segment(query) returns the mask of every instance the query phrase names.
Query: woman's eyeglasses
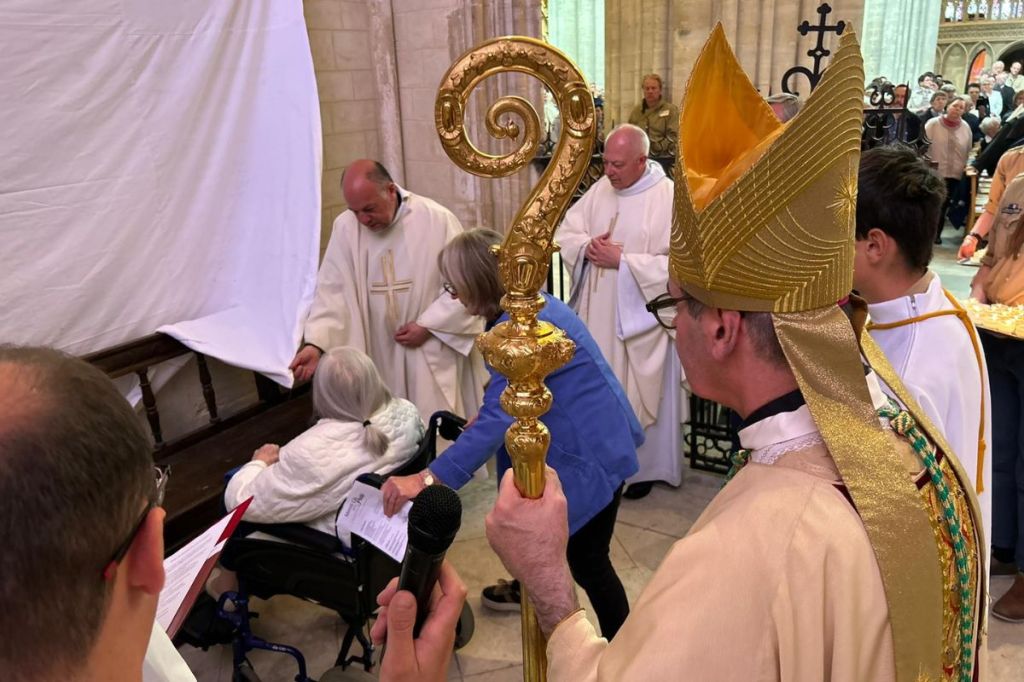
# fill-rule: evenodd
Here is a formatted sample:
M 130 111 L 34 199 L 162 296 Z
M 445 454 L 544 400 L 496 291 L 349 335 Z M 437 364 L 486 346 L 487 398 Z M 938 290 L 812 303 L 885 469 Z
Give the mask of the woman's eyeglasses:
M 447 281 L 442 283 L 443 290 L 447 293 L 452 296 L 457 296 L 457 292 L 453 284 Z
M 151 510 L 162 505 L 164 498 L 167 484 L 170 474 L 170 467 L 153 466 L 155 484 L 153 496 L 133 526 L 132 531 L 116 550 L 111 558 L 106 564 L 102 573 L 104 580 L 112 579 L 115 568 L 124 558 Z

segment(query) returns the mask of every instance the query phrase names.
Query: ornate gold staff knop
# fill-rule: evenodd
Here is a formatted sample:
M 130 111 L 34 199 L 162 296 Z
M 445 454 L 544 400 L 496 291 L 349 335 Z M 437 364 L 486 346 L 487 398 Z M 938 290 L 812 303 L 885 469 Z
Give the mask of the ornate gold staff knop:
M 543 382 L 544 377 L 573 358 L 574 344 L 560 329 L 536 318 L 545 303 L 539 292 L 545 282 L 553 253 L 558 248 L 552 236 L 589 164 L 596 134 L 596 116 L 592 95 L 579 69 L 562 52 L 539 40 L 519 36 L 492 39 L 461 56 L 443 77 L 435 106 L 435 122 L 445 151 L 457 166 L 476 175 L 494 178 L 507 176 L 521 170 L 535 155 L 540 139 L 540 119 L 531 104 L 519 96 L 500 97 L 487 111 L 486 128 L 495 139 L 520 138 L 520 126 L 510 117 L 503 123 L 501 117 L 509 113 L 519 119 L 524 129 L 522 143 L 510 153 L 498 157 L 479 150 L 469 141 L 465 126 L 465 112 L 469 94 L 483 79 L 502 72 L 519 72 L 536 77 L 553 93 L 563 126 L 551 162 L 513 220 L 502 246 L 494 250 L 499 259 L 499 274 L 505 290 L 502 305 L 510 319 L 477 338 L 477 344 L 488 363 L 508 378 L 509 384 L 501 396 L 501 407 L 515 419 L 505 435 L 517 487 L 526 497 L 540 497 L 544 488 L 544 464 L 551 434 L 539 419 L 551 407 L 552 395 Z M 524 681 L 538 682 L 546 678 L 545 643 L 524 590 L 522 597 Z

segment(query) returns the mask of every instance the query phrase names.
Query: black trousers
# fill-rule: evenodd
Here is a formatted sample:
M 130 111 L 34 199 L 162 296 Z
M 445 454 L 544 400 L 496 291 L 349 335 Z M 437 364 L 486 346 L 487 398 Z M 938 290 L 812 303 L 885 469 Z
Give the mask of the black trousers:
M 990 447 L 992 462 L 992 536 L 990 540 L 994 556 L 1003 561 L 1015 561 L 1020 568 L 1024 568 L 1024 341 L 999 336 L 980 330 L 979 336 L 984 347 L 991 394 L 992 440 Z
M 574 580 L 586 593 L 598 618 L 602 636 L 610 641 L 628 616 L 629 606 L 624 588 L 610 560 L 610 547 L 622 491 L 621 485 L 610 503 L 568 539 L 567 559 Z
M 949 211 L 951 207 L 957 205 L 953 202 L 960 200 L 958 189 L 960 184 L 960 178 L 945 178 L 946 192 L 946 197 L 942 205 L 939 216 L 938 224 L 936 227 L 936 240 L 940 237 Z

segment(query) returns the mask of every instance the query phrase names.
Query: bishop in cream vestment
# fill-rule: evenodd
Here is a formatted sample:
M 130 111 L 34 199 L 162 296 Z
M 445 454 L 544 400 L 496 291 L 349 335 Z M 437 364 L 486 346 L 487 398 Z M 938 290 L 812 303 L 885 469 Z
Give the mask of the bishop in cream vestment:
M 425 420 L 438 409 L 469 416 L 478 410 L 485 373 L 482 360 L 474 347 L 475 336 L 483 331 L 481 319 L 467 314 L 463 305 L 443 291 L 436 257 L 450 239 L 463 230 L 453 213 L 431 200 L 399 188 L 400 203 L 390 227 L 376 232 L 361 226 L 350 210 L 337 217 L 318 277 L 316 293 L 305 327 L 305 341 L 325 351 L 346 344 L 366 352 L 374 361 L 386 384 L 396 396 L 406 398 L 415 404 Z M 428 329 L 432 335 L 419 348 L 407 348 L 393 340 L 396 330 L 410 321 Z
M 674 545 L 631 610 L 630 616 L 610 644 L 599 638 L 581 611 L 558 626 L 548 641 L 550 682 L 653 680 L 685 680 L 809 682 L 886 682 L 896 679 L 885 592 L 870 540 L 806 405 L 777 411 L 803 401 L 798 393 L 774 401 L 757 412 L 771 414 L 739 431 L 743 447 L 751 450 L 750 461 L 718 494 L 683 539 Z M 887 401 L 873 375 L 869 377 L 872 397 L 879 406 Z M 906 450 L 894 441 L 894 452 Z

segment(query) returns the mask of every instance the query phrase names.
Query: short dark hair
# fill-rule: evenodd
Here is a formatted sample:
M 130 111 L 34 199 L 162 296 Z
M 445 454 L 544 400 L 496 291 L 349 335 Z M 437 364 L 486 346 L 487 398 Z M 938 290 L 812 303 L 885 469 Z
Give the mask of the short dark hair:
M 928 71 L 920 75 L 917 81 L 919 84 L 923 82 L 925 78 L 930 78 L 934 79 L 936 75 L 932 72 Z
M 50 349 L 0 346 L 0 487 L 0 516 L 4 529 L 0 565 L 0 670 L 6 670 L 5 680 L 36 680 L 81 668 L 91 651 L 109 609 L 110 581 L 103 580 L 102 571 L 121 543 L 125 541 L 155 488 L 150 445 L 138 417 L 105 374 L 82 361 Z
M 979 82 L 972 82 L 967 85 L 967 91 L 971 88 L 978 88 L 980 92 L 981 87 Z
M 741 312 L 745 328 L 755 351 L 761 359 L 776 367 L 784 367 L 789 365 L 774 327 L 771 313 L 761 312 Z M 698 319 L 709 307 L 696 298 L 690 297 L 686 300 L 687 311 L 691 318 Z
M 908 266 L 914 269 L 925 269 L 931 261 L 935 228 L 946 192 L 944 183 L 922 158 L 907 146 L 892 145 L 874 148 L 863 153 L 860 160 L 856 217 L 856 239 L 865 240 L 869 231 L 874 228 L 880 229 L 895 240 Z
M 945 99 L 948 101 L 950 96 L 948 92 L 940 89 L 933 93 L 930 99 L 930 103 L 934 104 L 935 101 L 940 97 Z

